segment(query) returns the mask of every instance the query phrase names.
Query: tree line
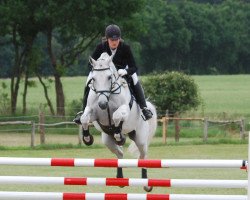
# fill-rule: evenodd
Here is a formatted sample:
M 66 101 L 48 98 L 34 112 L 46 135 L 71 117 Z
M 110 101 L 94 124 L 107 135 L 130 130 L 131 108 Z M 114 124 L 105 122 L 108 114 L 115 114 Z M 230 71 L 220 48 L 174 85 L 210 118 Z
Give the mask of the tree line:
M 129 0 L 125 1 L 109 0 L 101 0 L 97 1 L 81 0 L 64 1 L 54 0 L 35 1 L 29 0 L 1 0 L 0 8 L 0 77 L 11 78 L 11 112 L 15 114 L 20 81 L 24 80 L 23 103 L 23 113 L 26 113 L 26 98 L 28 87 L 33 84 L 28 78 L 37 76 L 44 89 L 44 93 L 52 114 L 65 115 L 63 85 L 61 81 L 61 76 L 87 75 L 88 71 L 87 64 L 88 58 L 97 42 L 101 41 L 106 25 L 113 23 L 118 24 L 122 30 L 122 38 L 131 45 L 141 74 L 164 71 L 180 71 L 190 74 L 237 74 L 250 72 L 250 4 L 248 0 L 187 0 L 183 1 L 163 0 Z M 47 87 L 45 79 L 49 76 L 53 76 L 56 94 L 56 110 L 54 110 L 47 92 Z

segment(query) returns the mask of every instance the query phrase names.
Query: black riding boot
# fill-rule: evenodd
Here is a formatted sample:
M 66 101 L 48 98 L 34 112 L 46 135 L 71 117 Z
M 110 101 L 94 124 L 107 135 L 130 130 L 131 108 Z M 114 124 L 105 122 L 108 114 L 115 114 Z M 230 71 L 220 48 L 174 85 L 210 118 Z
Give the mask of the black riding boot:
M 138 83 L 137 81 L 136 85 L 133 85 L 132 88 L 134 95 L 139 105 L 142 110 L 143 116 L 144 114 L 144 119 L 147 120 L 151 118 L 152 118 L 153 114 L 147 107 L 146 103 L 143 89 L 139 81 Z

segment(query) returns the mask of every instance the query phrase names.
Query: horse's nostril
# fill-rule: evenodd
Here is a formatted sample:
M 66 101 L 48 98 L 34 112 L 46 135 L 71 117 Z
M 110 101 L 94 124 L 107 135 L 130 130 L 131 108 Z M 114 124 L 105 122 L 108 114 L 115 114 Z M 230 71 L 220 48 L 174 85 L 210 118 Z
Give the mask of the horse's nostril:
M 106 102 L 102 102 L 104 101 L 98 103 L 99 107 L 103 110 L 107 108 L 108 103 Z

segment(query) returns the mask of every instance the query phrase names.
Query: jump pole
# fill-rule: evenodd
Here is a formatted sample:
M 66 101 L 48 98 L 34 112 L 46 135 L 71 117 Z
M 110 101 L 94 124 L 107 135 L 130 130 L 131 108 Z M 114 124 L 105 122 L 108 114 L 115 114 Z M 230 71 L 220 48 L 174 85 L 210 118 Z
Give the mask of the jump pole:
M 166 187 L 187 187 L 210 188 L 243 188 L 247 189 L 248 185 L 248 180 L 216 180 L 194 179 L 150 179 L 128 178 L 101 178 L 79 177 L 56 177 L 22 176 L 0 176 L 0 184 L 30 184 L 43 185 L 47 184 L 60 185 L 75 185 L 98 186 L 143 186 Z
M 54 166 L 77 167 L 122 167 L 127 168 L 131 167 L 136 167 L 143 168 L 141 167 L 151 168 L 237 168 L 246 169 L 247 161 L 243 160 L 214 160 L 210 159 L 204 160 L 200 159 L 194 159 L 164 160 L 153 160 L 131 159 L 91 159 L 69 158 L 32 158 L 10 157 L 0 157 L 0 165 L 12 165 L 35 166 Z
M 118 200 L 116 199 L 123 200 L 247 200 L 247 195 L 211 195 L 189 194 L 137 194 L 133 193 L 129 194 L 123 193 L 69 193 L 37 192 L 10 192 L 4 191 L 6 192 L 0 192 L 0 200 L 24 200 L 22 199 L 29 200 L 57 200 Z
M 248 200 L 250 200 L 250 174 L 249 169 L 250 155 L 250 130 L 248 133 L 248 161 L 247 165 L 248 177 L 248 189 L 247 187 Z

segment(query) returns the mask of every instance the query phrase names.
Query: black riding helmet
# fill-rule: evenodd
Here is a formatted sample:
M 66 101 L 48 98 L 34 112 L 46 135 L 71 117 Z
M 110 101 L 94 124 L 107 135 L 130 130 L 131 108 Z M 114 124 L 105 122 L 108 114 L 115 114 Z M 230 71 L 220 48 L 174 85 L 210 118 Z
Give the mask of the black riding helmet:
M 105 35 L 107 39 L 116 40 L 121 38 L 121 31 L 119 27 L 116 25 L 112 24 L 108 26 L 107 26 L 105 31 Z

